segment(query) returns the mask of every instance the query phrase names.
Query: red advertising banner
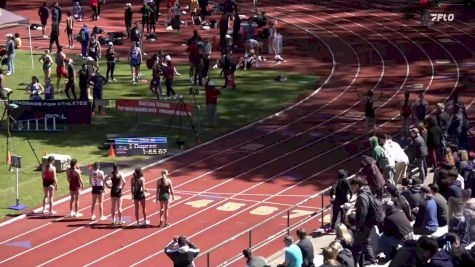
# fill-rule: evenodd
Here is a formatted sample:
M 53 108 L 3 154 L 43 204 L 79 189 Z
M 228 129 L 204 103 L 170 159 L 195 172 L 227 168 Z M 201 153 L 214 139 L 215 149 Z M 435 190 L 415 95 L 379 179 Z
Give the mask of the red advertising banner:
M 168 102 L 156 100 L 140 100 L 120 99 L 116 99 L 116 110 L 122 112 L 145 113 L 159 114 L 172 115 L 176 112 L 176 116 L 186 116 L 187 114 L 191 116 L 193 111 L 193 105 L 189 104 L 184 104 L 186 105 L 180 107 L 180 102 Z

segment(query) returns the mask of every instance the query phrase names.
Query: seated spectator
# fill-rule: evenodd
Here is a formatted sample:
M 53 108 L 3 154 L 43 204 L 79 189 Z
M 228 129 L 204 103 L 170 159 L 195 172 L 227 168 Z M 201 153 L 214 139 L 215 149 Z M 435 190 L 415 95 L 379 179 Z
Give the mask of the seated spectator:
M 433 183 L 429 185 L 430 188 L 432 193 L 432 197 L 436 203 L 437 207 L 437 218 L 439 226 L 440 227 L 446 226 L 448 222 L 448 208 L 447 201 L 439 192 L 439 186 Z
M 424 202 L 420 204 L 418 208 L 416 208 L 417 214 L 415 222 L 413 226 L 414 228 L 414 233 L 420 235 L 428 235 L 432 234 L 437 231 L 438 226 L 437 215 L 437 206 L 435 202 L 432 198 L 432 194 L 430 189 L 428 186 L 424 186 L 420 189 L 424 196 Z
M 348 229 L 345 224 L 338 224 L 336 227 L 336 237 L 335 241 L 339 242 L 342 246 L 344 248 L 349 249 L 351 250 L 353 243 L 353 237 L 349 230 Z
M 297 244 L 297 245 L 300 249 L 302 253 L 303 258 L 303 262 L 302 267 L 314 267 L 314 262 L 313 264 L 314 258 L 314 250 L 312 242 L 307 238 L 307 234 L 304 228 L 299 228 L 296 233 L 300 240 Z
M 303 263 L 303 258 L 302 253 L 299 247 L 298 246 L 293 244 L 293 238 L 289 235 L 285 236 L 283 241 L 286 247 L 285 252 L 285 259 L 283 263 L 282 264 L 278 264 L 277 267 L 301 267 Z
M 417 244 L 415 240 L 410 240 L 405 243 L 403 247 L 399 249 L 394 257 L 391 261 L 389 265 L 389 267 L 412 267 L 417 265 L 415 265 L 416 257 L 416 246 Z
M 418 178 L 413 178 L 412 180 L 412 184 L 409 188 L 408 190 L 405 190 L 401 193 L 406 199 L 409 203 L 412 209 L 416 208 L 417 207 L 422 203 L 424 202 L 423 194 L 421 192 L 421 187 L 422 181 Z
M 452 258 L 454 263 L 455 267 L 471 266 L 471 264 L 475 264 L 475 260 L 472 256 L 471 253 L 466 250 L 463 246 L 460 241 L 460 237 L 455 233 L 450 232 L 446 234 L 446 242 L 445 249 Z
M 383 226 L 381 228 L 383 235 L 386 239 L 388 244 L 392 244 L 392 248 L 395 250 L 397 246 L 404 243 L 404 242 L 413 238 L 413 229 L 409 221 L 402 210 L 394 206 L 393 202 L 388 202 L 386 205 L 386 212 Z
M 335 250 L 329 247 L 327 247 L 322 249 L 322 252 L 324 260 L 324 264 L 320 265 L 320 267 L 327 267 L 336 266 L 341 267 L 341 265 L 337 260 L 338 252 Z
M 435 239 L 423 236 L 417 241 L 415 262 L 415 266 L 420 267 L 454 267 L 454 265 L 451 257 L 446 250 L 439 250 L 437 241 Z
M 463 188 L 464 190 L 463 177 L 459 177 L 458 171 L 455 167 L 448 171 L 447 177 L 447 181 L 449 185 L 447 190 L 447 194 L 446 199 L 448 199 L 451 197 L 460 198 L 462 193 Z
M 184 236 L 180 236 L 178 237 L 174 237 L 172 241 L 169 243 L 165 249 L 165 253 L 173 262 L 175 267 L 187 267 L 194 266 L 194 259 L 197 257 L 200 250 Z
M 449 221 L 448 228 L 449 232 L 453 232 L 459 236 L 462 246 L 467 246 L 470 242 L 470 229 L 471 225 L 470 214 L 465 210 L 464 205 L 461 199 L 453 198 L 453 197 L 449 199 L 449 212 L 451 217 Z
M 253 255 L 251 250 L 249 249 L 245 249 L 244 251 L 243 249 L 243 254 L 246 260 L 246 267 L 265 267 L 269 266 L 265 258 L 261 256 L 255 256 Z
M 414 220 L 414 216 L 412 215 L 411 208 L 409 203 L 405 197 L 401 195 L 401 192 L 397 188 L 395 185 L 389 184 L 386 187 L 387 191 L 391 194 L 391 200 L 394 204 L 394 206 L 402 210 L 406 216 L 409 221 L 413 221 Z
M 354 259 L 352 253 L 349 249 L 343 248 L 340 242 L 334 241 L 330 243 L 329 248 L 330 248 L 336 251 L 337 255 L 337 260 L 340 264 L 343 267 L 353 267 L 355 266 Z
M 348 174 L 346 170 L 340 169 L 337 174 L 337 179 L 333 185 L 330 191 L 331 200 L 332 204 L 332 208 L 333 212 L 330 227 L 327 231 L 332 232 L 335 228 L 335 224 L 339 215 L 340 215 L 340 222 L 344 222 L 343 217 L 344 219 L 343 212 L 340 206 L 348 202 L 349 202 L 352 196 L 352 192 L 349 183 L 347 179 Z

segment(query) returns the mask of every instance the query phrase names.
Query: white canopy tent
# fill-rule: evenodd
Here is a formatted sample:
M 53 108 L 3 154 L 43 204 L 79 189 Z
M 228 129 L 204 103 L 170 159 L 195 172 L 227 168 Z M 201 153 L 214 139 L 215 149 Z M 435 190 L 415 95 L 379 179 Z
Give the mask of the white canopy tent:
M 22 16 L 17 15 L 4 9 L 0 9 L 0 30 L 3 29 L 15 27 L 26 26 L 28 30 L 29 44 L 30 48 L 30 52 L 32 67 L 34 70 L 33 51 L 32 46 L 31 33 L 29 19 Z

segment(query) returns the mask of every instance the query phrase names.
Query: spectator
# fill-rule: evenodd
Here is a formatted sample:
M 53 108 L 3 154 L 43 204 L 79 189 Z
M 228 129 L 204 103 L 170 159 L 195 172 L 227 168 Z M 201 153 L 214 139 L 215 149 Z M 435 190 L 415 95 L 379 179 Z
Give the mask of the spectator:
M 438 250 L 438 244 L 436 240 L 430 237 L 422 236 L 417 242 L 415 260 L 415 266 L 419 267 L 455 267 L 450 256 L 446 250 Z
M 14 38 L 13 34 L 10 33 L 6 35 L 7 39 L 6 46 L 5 50 L 6 48 L 7 68 L 7 72 L 6 74 L 7 76 L 15 73 L 15 66 L 14 62 L 16 53 L 15 50 L 15 45 Z
M 442 135 L 441 143 L 441 147 L 443 150 L 447 146 L 448 140 L 448 129 L 447 127 L 449 123 L 450 117 L 450 116 L 445 110 L 445 106 L 442 102 L 437 104 L 436 115 L 436 119 L 437 123 L 441 130 L 441 137 Z
M 218 120 L 217 110 L 218 96 L 221 95 L 221 91 L 217 89 L 215 84 L 214 81 L 212 81 L 208 80 L 205 85 L 206 97 L 206 109 L 208 122 L 210 126 L 215 127 L 217 126 L 217 118 Z
M 44 99 L 47 100 L 53 100 L 54 98 L 54 88 L 52 84 L 51 85 L 51 80 L 50 78 L 46 78 L 45 81 L 45 85 L 44 87 L 45 91 L 45 95 Z
M 76 71 L 73 64 L 73 59 L 69 59 L 67 60 L 68 64 L 68 79 L 67 83 L 65 87 L 65 92 L 69 100 L 71 100 L 71 98 L 69 92 L 71 90 L 73 98 L 75 101 L 77 99 L 76 94 L 75 88 L 76 80 Z
M 312 242 L 307 238 L 307 234 L 304 228 L 299 228 L 296 233 L 300 240 L 297 244 L 297 245 L 300 249 L 302 253 L 303 261 L 302 267 L 314 267 L 313 260 L 314 262 L 314 250 Z
M 393 141 L 389 135 L 386 135 L 386 141 L 384 144 L 383 148 L 388 151 L 388 152 L 393 158 L 395 162 L 395 165 L 394 170 L 395 168 L 394 180 L 395 184 L 399 184 L 402 180 L 402 179 L 406 178 L 407 168 L 409 163 L 409 159 L 406 153 L 405 152 L 398 143 Z
M 303 263 L 303 258 L 302 253 L 300 249 L 297 245 L 293 244 L 293 239 L 292 237 L 288 235 L 284 237 L 283 241 L 286 247 L 285 252 L 285 260 L 282 264 L 278 264 L 277 267 L 301 267 Z
M 129 39 L 134 43 L 139 43 L 138 47 L 139 45 L 139 48 L 142 40 L 142 31 L 140 27 L 139 22 L 136 22 L 134 27 L 129 31 L 131 31 Z
M 165 55 L 164 75 L 167 92 L 167 97 L 171 96 L 176 97 L 176 93 L 173 89 L 172 85 L 174 78 L 175 75 L 180 76 L 181 74 L 177 71 L 172 62 L 171 56 L 167 55 L 166 57 Z
M 177 29 L 178 34 L 180 31 L 181 25 L 181 21 L 180 17 L 181 15 L 181 7 L 178 0 L 175 0 L 175 2 L 172 8 L 173 17 L 172 22 L 172 28 Z
M 209 39 L 210 38 L 206 38 L 203 44 L 201 54 L 202 54 L 203 64 L 203 72 L 202 76 L 204 79 L 208 79 L 208 73 L 210 65 L 211 56 L 212 52 L 212 45 Z
M 73 16 L 75 20 L 81 22 L 83 20 L 84 14 L 83 10 L 81 6 L 81 4 L 78 0 L 74 0 L 73 2 L 72 11 Z
M 59 4 L 55 1 L 53 4 L 51 13 L 52 15 L 52 23 L 57 23 L 59 25 L 62 19 L 62 10 L 59 6 Z
M 126 5 L 126 9 L 124 15 L 125 24 L 127 36 L 130 40 L 131 36 L 131 32 L 133 16 L 133 12 L 131 7 L 131 3 L 127 3 Z
M 90 0 L 89 3 L 90 8 L 91 6 L 92 14 L 92 18 L 93 22 L 95 20 L 97 21 L 99 18 L 99 14 L 98 7 L 99 3 L 97 2 L 100 0 Z
M 347 202 L 349 202 L 352 196 L 351 188 L 347 179 L 348 174 L 346 170 L 340 169 L 337 174 L 337 179 L 331 188 L 330 193 L 332 204 L 332 209 L 333 211 L 332 216 L 332 220 L 328 231 L 333 231 L 335 228 L 335 224 L 339 215 L 340 215 L 340 222 L 344 222 L 343 218 L 344 216 L 342 211 L 341 206 Z
M 226 13 L 223 13 L 219 22 L 219 26 L 220 46 L 221 48 L 224 47 L 225 43 L 225 36 L 227 35 L 229 26 L 229 18 Z
M 336 241 L 332 241 L 334 242 L 330 243 L 329 248 L 330 248 L 336 251 L 337 255 L 337 260 L 340 264 L 343 267 L 353 267 L 355 266 L 354 259 L 352 253 L 349 249 L 345 248 L 343 248 L 341 244 Z
M 236 11 L 234 15 L 233 25 L 233 29 L 232 38 L 234 49 L 235 47 L 236 49 L 240 42 L 241 21 L 240 17 L 237 11 Z
M 322 249 L 323 258 L 323 262 L 325 262 L 319 267 L 326 267 L 337 266 L 341 266 L 337 259 L 338 255 L 336 250 L 329 247 L 327 247 Z
M 394 204 L 394 206 L 402 210 L 406 216 L 409 221 L 413 221 L 415 219 L 414 218 L 411 211 L 411 207 L 409 203 L 406 198 L 402 195 L 400 191 L 395 185 L 390 184 L 386 186 L 387 191 L 391 194 L 391 200 Z
M 428 129 L 427 142 L 428 152 L 431 158 L 433 168 L 437 167 L 437 163 L 442 157 L 442 148 L 441 144 L 442 136 L 442 131 L 440 127 L 438 125 L 435 117 L 428 117 L 426 121 L 427 121 Z
M 466 246 L 470 244 L 471 238 L 470 234 L 471 222 L 469 211 L 465 210 L 464 203 L 459 199 L 453 197 L 449 199 L 449 218 L 450 216 L 448 227 L 449 232 L 452 232 L 456 234 L 460 237 L 460 241 L 462 246 Z
M 60 47 L 59 40 L 59 30 L 60 32 L 59 25 L 60 27 L 59 23 L 55 22 L 53 22 L 51 26 L 50 40 L 49 49 L 51 52 L 52 50 L 53 43 L 56 43 L 56 48 L 58 49 L 59 45 Z
M 15 33 L 14 36 L 15 49 L 21 48 L 22 46 L 22 41 L 19 33 Z
M 81 43 L 81 52 L 83 59 L 87 59 L 86 58 L 88 55 L 88 47 L 90 40 L 90 32 L 88 27 L 87 24 L 84 24 L 80 31 L 79 36 Z
M 389 255 L 389 258 L 393 258 L 397 250 L 397 247 L 407 241 L 413 239 L 413 229 L 410 222 L 407 218 L 404 212 L 400 208 L 395 207 L 393 203 L 389 202 L 386 207 L 386 212 L 384 222 L 382 228 L 383 235 L 381 237 L 380 244 L 384 244 L 388 248 L 384 251 L 386 255 Z
M 412 103 L 411 107 L 412 113 L 412 118 L 417 122 L 423 121 L 424 120 L 429 109 L 429 105 L 427 101 L 425 101 L 424 96 L 424 92 L 420 91 L 418 95 L 418 99 Z
M 98 71 L 99 69 L 99 60 L 101 57 L 101 46 L 97 38 L 96 34 L 92 34 L 90 42 L 88 46 L 88 54 L 94 61 L 94 71 Z
M 421 192 L 421 186 L 422 182 L 419 178 L 414 178 L 412 181 L 412 185 L 408 188 L 402 191 L 400 195 L 403 195 L 409 203 L 411 207 L 411 209 L 413 209 L 419 206 L 424 200 L 423 194 Z M 405 184 L 410 180 L 407 179 L 403 180 L 403 185 L 407 185 Z
M 465 109 L 461 103 L 456 103 L 454 107 L 453 113 L 450 119 L 448 126 L 447 126 L 450 139 L 454 142 L 459 149 L 464 149 L 468 148 L 468 136 L 469 124 L 467 116 Z
M 246 267 L 265 267 L 269 266 L 265 258 L 261 256 L 257 256 L 253 255 L 251 250 L 249 249 L 245 249 L 244 251 L 243 249 L 243 254 L 246 260 Z
M 474 259 L 469 251 L 468 252 L 460 241 L 460 237 L 455 233 L 450 232 L 446 234 L 446 242 L 445 249 L 452 258 L 453 260 L 454 266 L 458 267 L 458 266 L 462 267 L 463 266 L 471 266 L 471 264 L 475 264 L 475 259 Z
M 148 27 L 147 29 L 149 33 L 151 32 L 155 34 L 156 32 L 156 25 L 158 18 L 156 10 L 156 4 L 152 2 L 149 2 L 149 4 L 151 11 L 149 18 Z
M 83 101 L 87 101 L 89 100 L 88 87 L 89 75 L 87 69 L 87 65 L 85 64 L 83 64 L 80 71 L 79 72 L 79 81 L 80 95 L 79 100 Z
M 90 77 L 88 83 L 93 86 L 93 100 L 92 111 L 92 115 L 95 115 L 96 109 L 101 115 L 105 115 L 105 113 L 103 107 L 103 87 L 106 82 L 107 82 L 106 78 L 99 73 L 99 71 L 96 71 L 94 75 Z
M 448 171 L 447 176 L 447 181 L 449 185 L 448 188 L 447 192 L 446 199 L 449 199 L 451 197 L 460 198 L 462 195 L 462 191 L 464 188 L 464 184 L 463 177 L 460 176 L 456 168 L 453 168 Z
M 46 29 L 47 23 L 49 16 L 49 9 L 48 9 L 46 1 L 43 1 L 43 3 L 41 7 L 40 7 L 38 11 L 38 15 L 40 18 L 42 29 L 43 38 L 48 38 L 48 36 L 46 34 Z
M 365 176 L 370 188 L 371 188 L 371 192 L 377 197 L 381 199 L 383 191 L 385 183 L 386 183 L 376 163 L 375 159 L 372 158 L 368 156 L 364 155 L 362 158 L 360 172 Z
M 336 235 L 336 237 L 335 241 L 338 241 L 342 246 L 343 247 L 347 249 L 352 249 L 353 241 L 353 236 L 348 229 L 345 224 L 339 223 L 341 224 L 336 225 L 335 231 Z
M 416 210 L 417 214 L 415 222 L 413 226 L 414 228 L 414 233 L 420 235 L 428 235 L 432 234 L 436 231 L 438 227 L 437 214 L 437 206 L 433 198 L 432 199 L 432 194 L 431 189 L 427 186 L 422 186 L 421 191 L 424 196 L 424 202 L 417 207 Z
M 169 243 L 165 249 L 165 253 L 173 262 L 175 267 L 191 267 L 195 266 L 194 264 L 194 260 L 198 255 L 200 251 L 195 245 L 184 236 L 180 236 L 178 237 L 174 237 L 172 241 Z
M 427 173 L 427 167 L 426 158 L 428 154 L 427 147 L 425 142 L 421 135 L 419 134 L 419 130 L 416 128 L 412 128 L 410 131 L 410 135 L 412 140 L 410 144 L 411 155 L 413 155 L 415 164 L 418 167 L 419 171 L 419 178 L 422 182 L 425 180 Z
M 194 22 L 199 22 L 198 26 L 199 25 L 202 23 L 201 18 L 200 16 L 197 16 L 198 12 L 198 4 L 199 6 L 198 0 L 190 0 L 189 11 L 190 9 L 191 22 L 193 26 L 197 24 L 197 23 Z
M 108 44 L 108 49 L 107 49 L 105 57 L 106 57 L 107 63 L 106 79 L 108 82 L 117 81 L 114 77 L 115 63 L 116 65 L 117 58 L 117 54 L 114 49 L 113 44 L 114 43 L 110 42 Z
M 163 74 L 164 65 L 162 53 L 160 51 L 160 54 L 157 54 L 155 62 L 152 68 L 152 79 L 150 85 L 150 89 L 154 95 L 159 96 L 157 97 L 164 96 L 162 89 L 161 82 L 161 77 Z
M 194 41 L 190 43 L 186 49 L 186 51 L 188 54 L 189 62 L 190 66 L 189 71 L 189 79 L 191 84 L 197 85 L 197 74 L 199 70 L 197 70 L 199 64 L 201 59 L 200 57 L 200 53 L 198 45 L 196 41 Z M 202 82 L 200 78 L 199 82 L 200 86 Z
M 429 185 L 430 190 L 431 188 L 432 197 L 436 203 L 437 209 L 437 218 L 439 227 L 442 227 L 447 225 L 448 221 L 448 208 L 447 201 L 439 192 L 439 186 L 433 183 Z
M 207 9 L 208 4 L 208 0 L 198 0 L 198 1 L 200 8 L 200 13 L 202 21 L 206 20 L 204 19 L 206 18 L 204 17 L 209 15 L 209 13 Z
M 39 80 L 37 76 L 32 76 L 32 80 L 31 84 L 27 86 L 27 90 L 30 94 L 30 99 L 32 99 L 36 97 L 41 94 L 44 90 L 44 89 Z
M 391 184 L 395 184 L 394 178 L 395 174 L 395 160 L 394 156 L 386 143 L 387 141 L 387 134 L 379 134 L 378 137 L 370 137 L 371 143 L 374 143 L 374 138 L 376 138 L 375 146 L 373 148 L 373 153 L 379 156 L 375 158 L 379 164 L 378 166 L 382 172 L 383 176 L 387 182 Z
M 376 223 L 374 222 L 374 218 L 371 218 L 370 210 L 371 208 L 371 201 L 374 201 L 370 188 L 366 184 L 365 180 L 361 178 L 357 178 L 350 181 L 350 184 L 353 192 L 358 194 L 355 206 L 356 214 L 356 230 L 354 238 L 354 256 L 356 261 L 362 265 L 367 264 L 374 264 L 377 262 L 372 249 L 370 235 L 371 230 Z
M 150 30 L 149 32 L 150 29 L 149 26 L 150 14 L 152 13 L 152 9 L 150 7 L 145 0 L 143 6 L 140 10 L 140 11 L 142 15 L 142 26 L 144 30 L 146 29 L 149 34 Z

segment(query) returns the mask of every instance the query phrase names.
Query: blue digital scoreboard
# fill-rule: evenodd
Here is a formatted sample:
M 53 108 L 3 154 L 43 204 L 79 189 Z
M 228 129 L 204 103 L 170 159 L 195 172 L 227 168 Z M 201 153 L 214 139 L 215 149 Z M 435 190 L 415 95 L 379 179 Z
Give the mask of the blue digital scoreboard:
M 114 139 L 115 144 L 116 156 L 124 156 L 147 155 L 163 155 L 167 153 L 167 137 L 143 137 L 141 138 L 118 138 Z

